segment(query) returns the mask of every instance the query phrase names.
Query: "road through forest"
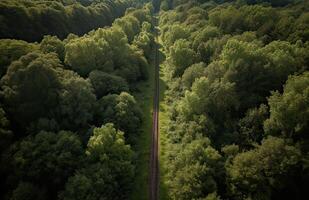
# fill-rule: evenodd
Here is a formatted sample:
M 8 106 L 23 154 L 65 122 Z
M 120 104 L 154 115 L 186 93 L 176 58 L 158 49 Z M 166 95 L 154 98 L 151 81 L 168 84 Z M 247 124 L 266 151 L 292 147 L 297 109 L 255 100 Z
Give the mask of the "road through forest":
M 156 28 L 155 29 L 155 35 L 156 39 L 155 46 L 155 53 L 154 70 L 155 70 L 154 74 L 155 74 L 154 78 L 155 84 L 154 91 L 153 112 L 153 124 L 151 136 L 151 146 L 150 169 L 149 188 L 150 200 L 157 200 L 158 196 L 158 185 L 159 181 L 158 180 L 159 175 L 158 177 L 159 172 L 158 171 L 159 167 L 158 162 L 158 152 L 159 130 L 159 123 L 158 125 L 159 119 L 159 49 L 157 41 L 158 35 Z

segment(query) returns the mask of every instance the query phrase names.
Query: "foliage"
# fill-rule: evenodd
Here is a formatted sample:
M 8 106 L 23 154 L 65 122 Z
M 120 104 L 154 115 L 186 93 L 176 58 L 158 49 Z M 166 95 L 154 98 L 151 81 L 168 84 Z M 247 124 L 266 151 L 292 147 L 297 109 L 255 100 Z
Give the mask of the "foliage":
M 136 136 L 139 128 L 141 124 L 142 115 L 141 111 L 136 102 L 133 96 L 125 92 L 122 92 L 118 95 L 113 94 L 105 96 L 98 101 L 96 116 L 96 119 L 100 122 L 108 123 L 110 122 L 114 124 L 119 129 L 126 133 L 128 137 L 132 137 Z
M 85 199 L 122 199 L 127 195 L 134 173 L 134 169 L 132 163 L 132 157 L 133 153 L 130 148 L 130 146 L 125 144 L 124 139 L 123 132 L 116 130 L 113 126 L 113 124 L 107 124 L 99 128 L 95 128 L 93 134 L 89 140 L 87 147 L 87 160 L 88 162 L 86 167 L 81 169 L 73 176 L 69 179 L 64 191 L 60 196 L 61 199 L 69 200 L 74 199 L 80 200 Z
M 165 0 L 161 6 L 159 25 L 161 33 L 160 37 L 166 58 L 162 66 L 165 80 L 168 88 L 165 94 L 165 117 L 161 129 L 164 135 L 164 167 L 167 174 L 164 181 L 168 187 L 168 198 L 173 199 L 229 199 L 233 200 L 248 199 L 300 199 L 304 196 L 308 196 L 308 191 L 304 185 L 308 185 L 308 129 L 308 37 L 308 2 L 302 1 L 242 0 L 238 1 L 222 0 L 209 1 L 205 0 L 190 1 L 182 0 L 169 1 Z M 201 152 L 210 148 L 217 152 L 218 159 L 214 160 L 214 165 L 210 167 L 209 162 L 201 163 L 202 155 L 196 156 L 192 150 L 193 145 L 202 144 L 205 138 L 209 138 L 208 145 L 200 145 Z
M 124 14 L 126 8 L 130 6 L 129 1 L 99 1 L 88 6 L 81 5 L 80 3 L 75 2 L 68 4 L 58 1 L 54 1 L 34 0 L 30 1 L 26 0 L 4 0 L 0 2 L 1 18 L 0 23 L 1 25 L 0 38 L 9 38 L 20 39 L 28 41 L 38 41 L 42 39 L 44 35 L 56 35 L 63 40 L 69 33 L 73 33 L 81 35 L 95 28 L 111 25 L 114 19 Z

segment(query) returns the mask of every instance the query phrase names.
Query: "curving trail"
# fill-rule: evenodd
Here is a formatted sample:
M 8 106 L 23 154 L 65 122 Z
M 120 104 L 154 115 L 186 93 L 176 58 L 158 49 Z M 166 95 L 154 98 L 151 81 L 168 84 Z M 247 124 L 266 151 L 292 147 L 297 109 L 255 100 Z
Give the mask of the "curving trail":
M 158 122 L 159 116 L 159 52 L 158 45 L 159 44 L 155 43 L 155 60 L 154 65 L 155 63 L 154 71 L 155 77 L 154 81 L 155 81 L 153 108 L 153 125 L 151 139 L 151 145 L 150 170 L 149 187 L 150 200 L 157 200 L 158 198 L 158 177 L 159 172 L 158 161 L 158 150 L 159 130 L 159 126 Z M 157 31 L 155 31 L 156 37 L 156 41 L 157 39 Z

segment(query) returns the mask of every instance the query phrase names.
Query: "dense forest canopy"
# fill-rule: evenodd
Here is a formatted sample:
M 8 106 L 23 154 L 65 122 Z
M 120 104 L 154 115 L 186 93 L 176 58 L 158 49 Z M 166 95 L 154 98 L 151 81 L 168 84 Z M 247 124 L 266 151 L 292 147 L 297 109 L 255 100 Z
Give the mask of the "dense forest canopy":
M 62 39 L 66 38 L 69 33 L 81 35 L 86 33 L 93 29 L 106 26 L 110 26 L 115 19 L 123 15 L 126 9 L 127 8 L 133 5 L 133 1 L 123 0 L 118 0 L 114 1 L 110 0 L 98 0 L 94 1 L 86 0 L 60 0 L 56 1 L 50 0 L 2 0 L 0 3 L 0 14 L 1 12 L 0 24 L 1 28 L 0 33 L 0 38 L 21 39 L 31 42 L 36 41 L 40 41 L 44 35 L 55 35 Z
M 233 1 L 206 1 L 166 0 L 161 3 L 160 25 L 161 38 L 166 59 L 163 65 L 164 77 L 168 87 L 165 97 L 168 108 L 167 112 L 168 119 L 163 130 L 166 134 L 167 140 L 165 149 L 166 181 L 169 199 L 275 199 L 301 199 L 309 195 L 307 188 L 309 184 L 308 162 L 309 100 L 309 78 L 308 73 L 309 59 L 309 20 L 308 1 L 276 1 L 269 0 L 253 1 L 249 0 Z
M 154 62 L 156 48 L 160 45 L 161 77 L 166 87 L 162 102 L 164 118 L 160 120 L 160 128 L 163 138 L 160 164 L 164 168 L 161 182 L 166 188 L 159 198 L 177 200 L 217 200 L 221 199 L 242 200 L 260 200 L 303 199 L 308 196 L 309 168 L 309 1 L 304 0 L 100 0 L 0 0 L 0 200 L 117 200 L 132 199 L 133 188 L 142 188 L 142 185 L 134 186 L 141 163 L 140 156 L 148 156 L 148 151 L 136 151 L 140 146 L 139 139 L 147 145 L 145 126 L 151 127 L 151 122 L 145 120 L 152 110 L 145 111 L 144 106 L 153 102 L 146 94 L 153 92 Z M 148 199 L 146 195 L 138 198 Z M 142 89 L 141 84 L 148 92 Z
M 61 0 L 57 1 L 37 0 L 16 0 L 12 1 L 2 0 L 0 4 L 0 23 L 1 27 L 0 42 L 1 103 L 0 108 L 0 145 L 1 163 L 0 167 L 1 185 L 1 199 L 25 200 L 60 199 L 127 199 L 131 192 L 135 174 L 136 156 L 132 146 L 136 145 L 136 139 L 141 133 L 141 127 L 143 116 L 140 105 L 132 94 L 137 92 L 137 85 L 148 79 L 150 54 L 154 41 L 152 30 L 152 5 L 142 1 L 78 0 Z

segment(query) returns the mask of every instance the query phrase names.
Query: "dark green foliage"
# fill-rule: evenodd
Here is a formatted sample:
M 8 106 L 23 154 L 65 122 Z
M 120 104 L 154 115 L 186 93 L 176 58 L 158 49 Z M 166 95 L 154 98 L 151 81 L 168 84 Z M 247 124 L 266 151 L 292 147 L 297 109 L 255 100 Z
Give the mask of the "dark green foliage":
M 56 196 L 55 192 L 63 187 L 68 177 L 72 175 L 76 167 L 77 167 L 83 162 L 83 151 L 81 143 L 76 135 L 71 132 L 61 131 L 57 134 L 43 131 L 34 136 L 29 136 L 19 144 L 19 149 L 13 156 L 13 165 L 16 171 L 16 175 L 22 180 L 31 182 L 40 186 L 49 191 L 49 195 Z M 14 191 L 19 192 L 23 192 L 25 185 L 22 184 Z
M 253 146 L 251 145 L 258 144 L 259 144 L 265 136 L 263 129 L 263 125 L 264 121 L 268 118 L 268 107 L 263 104 L 258 108 L 249 109 L 246 114 L 245 117 L 239 120 L 239 136 L 237 143 L 243 148 L 249 148 Z
M 231 166 L 227 166 L 227 170 L 231 193 L 236 195 L 235 199 L 250 198 L 254 199 L 258 198 L 265 199 L 271 199 L 273 190 L 279 190 L 287 184 L 285 177 L 288 177 L 292 175 L 292 168 L 297 169 L 297 165 L 300 161 L 301 157 L 300 151 L 295 147 L 285 143 L 285 141 L 280 138 L 270 137 L 263 140 L 262 144 L 255 149 L 250 151 L 238 154 L 233 160 Z
M 0 37 L 21 38 L 30 41 L 43 40 L 39 43 L 29 43 L 20 40 L 0 39 L 1 90 L 0 95 L 0 170 L 1 184 L 0 199 L 28 200 L 81 199 L 128 199 L 134 177 L 136 159 L 129 145 L 125 145 L 125 136 L 131 144 L 135 145 L 142 123 L 142 113 L 134 97 L 128 93 L 132 90 L 137 93 L 138 83 L 148 78 L 148 59 L 152 57 L 152 50 L 154 43 L 154 37 L 152 33 L 152 5 L 148 4 L 141 8 L 131 8 L 126 11 L 126 15 L 112 23 L 115 19 L 123 14 L 129 5 L 142 6 L 141 2 L 134 1 L 84 0 L 79 1 L 75 0 L 19 0 L 9 1 L 5 0 L 0 2 Z M 96 27 L 102 27 L 80 37 L 74 34 L 81 35 Z M 118 130 L 111 124 L 95 128 L 109 122 L 113 122 Z M 103 27 L 110 24 L 113 27 Z
M 92 118 L 92 110 L 95 100 L 91 85 L 86 81 L 70 71 L 63 70 L 59 60 L 55 53 L 46 54 L 32 53 L 22 57 L 17 61 L 11 64 L 6 75 L 2 78 L 2 84 L 4 101 L 7 110 L 13 121 L 19 125 L 23 130 L 32 122 L 36 123 L 37 120 L 44 118 L 54 118 L 63 128 L 68 129 L 75 130 L 86 125 Z
M 99 99 L 109 94 L 119 94 L 124 91 L 125 92 L 129 91 L 127 82 L 122 78 L 118 76 L 112 75 L 109 74 L 104 72 L 98 71 L 94 70 L 96 71 L 92 71 L 89 75 L 89 79 L 95 91 L 95 93 L 97 97 L 97 99 Z
M 30 52 L 38 49 L 37 45 L 25 42 L 25 41 L 18 40 L 2 39 L 0 41 L 0 76 L 2 77 L 6 72 L 8 67 L 12 61 L 18 60 L 21 56 L 25 55 Z
M 10 199 L 13 200 L 40 200 L 46 198 L 46 196 L 45 191 L 38 187 L 30 183 L 26 182 L 20 182 L 17 188 L 14 190 Z
M 89 140 L 87 147 L 87 165 L 70 178 L 66 184 L 65 191 L 60 194 L 60 199 L 69 200 L 82 200 L 87 199 L 91 200 L 100 199 L 123 199 L 128 193 L 134 173 L 134 169 L 132 163 L 133 152 L 131 151 L 130 146 L 125 144 L 123 132 L 116 130 L 113 126 L 113 124 L 107 124 L 99 128 L 94 128 L 93 135 Z
M 63 40 L 70 32 L 81 35 L 95 28 L 110 25 L 114 19 L 124 14 L 125 10 L 130 4 L 130 2 L 122 1 L 99 1 L 88 6 L 84 6 L 78 3 L 64 3 L 60 1 L 48 1 L 38 0 L 34 1 L 20 0 L 3 0 L 0 4 L 1 17 L 0 20 L 1 27 L 0 38 L 7 38 L 22 39 L 28 41 L 38 41 L 42 39 L 44 35 L 56 35 Z
M 64 61 L 64 43 L 55 36 L 44 36 L 44 37 L 40 44 L 40 50 L 44 53 L 49 53 L 53 52 L 58 54 L 59 59 L 62 61 Z
M 36 120 L 41 117 L 49 116 L 51 111 L 56 106 L 59 98 L 58 90 L 60 90 L 61 84 L 57 74 L 61 69 L 61 65 L 59 60 L 55 54 L 49 54 L 31 53 L 20 58 L 19 60 L 12 63 L 9 68 L 6 75 L 1 79 L 5 106 L 9 114 L 15 117 L 12 119 L 23 127 Z
M 118 96 L 114 94 L 105 96 L 99 100 L 97 106 L 95 119 L 100 123 L 110 123 L 108 122 L 114 123 L 117 128 L 125 132 L 131 138 L 136 136 L 139 128 L 141 124 L 142 115 L 141 111 L 136 102 L 133 96 L 125 92 L 121 92 Z
M 13 133 L 10 129 L 10 123 L 8 119 L 7 118 L 5 111 L 4 112 L 3 108 L 0 108 L 0 156 L 2 152 L 2 151 L 8 148 L 8 147 L 12 141 L 13 137 Z
M 283 137 L 292 138 L 298 141 L 303 141 L 309 138 L 307 134 L 309 129 L 308 102 L 309 96 L 309 76 L 308 72 L 298 76 L 291 76 L 284 87 L 283 95 L 275 91 L 268 100 L 270 108 L 270 118 L 265 121 L 264 127 L 266 134 L 277 135 L 282 135 Z
M 247 0 L 245 1 L 249 4 L 264 3 L 269 3 L 273 6 L 284 6 L 290 3 L 292 3 L 296 0 Z

